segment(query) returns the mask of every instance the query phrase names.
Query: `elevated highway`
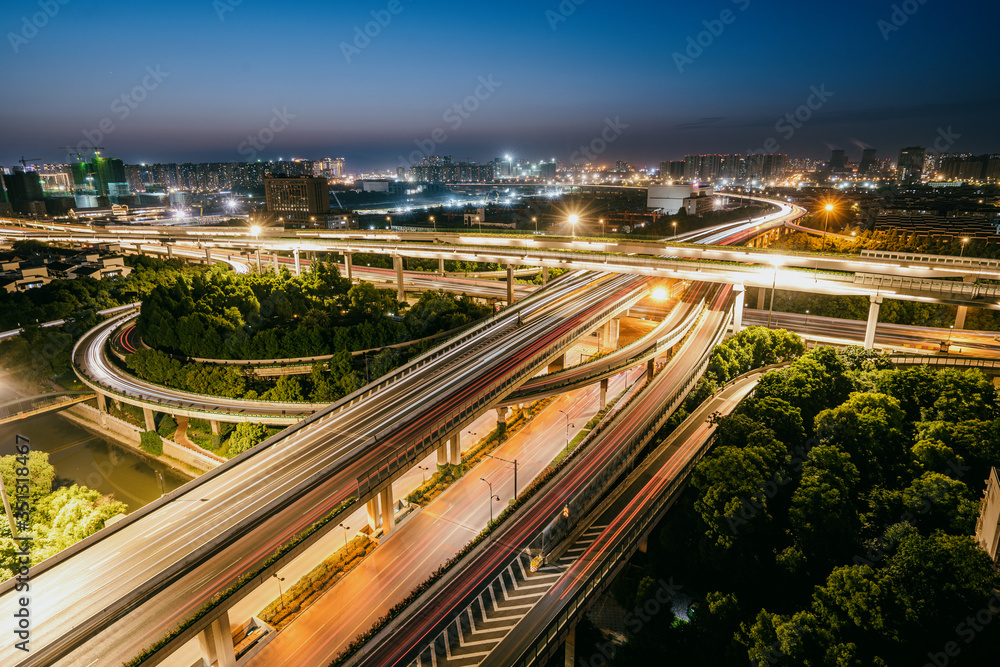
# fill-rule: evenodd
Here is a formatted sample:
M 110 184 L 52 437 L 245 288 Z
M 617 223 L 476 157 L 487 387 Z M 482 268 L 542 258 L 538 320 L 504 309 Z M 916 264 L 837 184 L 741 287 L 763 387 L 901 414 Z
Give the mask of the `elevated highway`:
M 490 319 L 468 335 L 452 341 L 287 430 L 70 549 L 32 569 L 32 588 L 46 593 L 32 598 L 32 652 L 25 656 L 8 644 L 0 648 L 0 662 L 12 665 L 63 665 L 120 664 L 157 640 L 209 600 L 239 581 L 255 587 L 283 563 L 263 564 L 272 553 L 349 498 L 383 507 L 393 505 L 385 486 L 403 472 L 409 459 L 444 446 L 475 416 L 492 407 L 585 332 L 591 330 L 647 294 L 643 278 L 584 275 L 568 275 L 514 309 Z M 224 607 L 205 616 L 174 639 L 157 657 L 212 627 L 229 626 Z M 0 614 L 13 615 L 17 596 L 10 581 L 0 586 Z M 382 512 L 383 530 L 391 530 L 392 513 Z

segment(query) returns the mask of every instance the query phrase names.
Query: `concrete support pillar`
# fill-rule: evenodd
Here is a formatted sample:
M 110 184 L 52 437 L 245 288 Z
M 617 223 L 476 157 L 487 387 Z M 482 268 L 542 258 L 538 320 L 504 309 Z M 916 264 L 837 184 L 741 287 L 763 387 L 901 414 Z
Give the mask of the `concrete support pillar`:
M 880 307 L 884 297 L 877 295 L 870 295 L 870 309 L 866 331 L 864 345 L 865 349 L 871 349 L 873 348 Z
M 956 318 L 954 326 L 955 329 L 964 329 L 966 321 L 968 310 L 968 306 L 958 306 L 957 311 Z
M 372 535 L 377 530 L 379 523 L 379 506 L 378 508 L 379 500 L 379 496 L 377 493 L 376 496 L 371 499 L 366 503 L 367 519 Z
M 646 376 L 647 380 L 651 381 L 653 379 L 655 371 L 655 359 L 650 359 L 647 363 L 647 369 Z
M 619 346 L 620 332 L 620 326 L 621 322 L 620 318 L 616 317 L 609 322 L 608 329 L 609 334 L 608 337 L 608 347 L 612 350 L 617 350 Z
M 403 258 L 397 255 L 392 257 L 396 273 L 397 285 L 397 300 L 403 303 L 406 299 L 404 287 L 403 264 Z
M 211 431 L 213 435 L 221 435 L 221 429 L 220 422 L 216 420 L 210 420 Z
M 576 625 L 574 624 L 570 629 L 565 640 L 564 657 L 564 667 L 575 667 L 576 661 L 575 638 Z
M 438 263 L 438 273 L 443 276 L 445 273 L 445 262 L 444 258 L 439 258 Z
M 547 284 L 547 283 L 549 279 L 549 268 L 547 267 L 543 267 L 542 270 L 542 274 L 543 284 Z
M 497 427 L 501 434 L 506 433 L 508 411 L 508 407 L 496 407 L 497 417 Z
M 547 372 L 551 373 L 563 370 L 566 365 L 566 353 L 564 352 L 556 358 L 552 360 L 549 364 Z
M 202 656 L 202 664 L 206 667 L 216 664 L 220 667 L 236 667 L 235 651 L 232 636 L 232 629 L 227 611 L 224 613 L 199 635 L 199 644 Z
M 105 395 L 100 393 L 96 393 L 96 399 L 97 405 L 100 412 L 105 413 L 107 412 L 107 401 Z
M 437 448 L 437 465 L 440 466 L 446 465 L 448 462 L 448 457 L 447 442 L 446 442 Z
M 736 298 L 734 306 L 733 331 L 734 334 L 738 334 L 742 329 L 743 313 L 745 305 L 745 287 L 742 285 L 736 285 L 735 288 L 736 294 Z
M 259 275 L 263 273 L 261 257 L 260 250 L 258 248 L 255 252 L 256 256 L 257 271 Z
M 382 516 L 382 523 L 383 535 L 388 535 L 395 525 L 395 521 L 394 517 L 395 511 L 391 482 L 380 493 L 380 504 Z
M 514 304 L 514 267 L 511 265 L 507 265 L 506 269 L 507 289 L 507 305 L 510 306 Z
M 605 378 L 600 381 L 600 408 L 602 409 L 606 407 L 607 403 L 607 397 L 609 385 L 609 379 Z
M 300 253 L 298 249 L 293 249 L 294 263 L 295 273 L 296 277 L 301 275 Z
M 156 431 L 155 420 L 155 415 L 152 409 L 143 407 L 143 414 L 147 431 Z
M 207 247 L 205 249 L 205 260 L 206 264 L 211 264 L 212 262 L 211 249 Z
M 345 253 L 344 255 L 345 275 L 349 281 L 353 281 L 352 270 L 352 253 Z
M 280 272 L 278 254 L 274 253 L 272 256 L 273 271 L 277 276 Z
M 608 345 L 610 334 L 610 322 L 606 322 L 597 329 L 597 351 L 600 352 L 609 346 Z
M 168 260 L 173 258 L 173 246 L 168 244 L 166 247 Z
M 452 435 L 448 440 L 449 452 L 449 464 L 456 466 L 461 465 L 462 461 L 461 452 L 461 432 L 459 431 Z
M 761 287 L 757 289 L 757 310 L 764 310 L 765 304 L 766 288 Z

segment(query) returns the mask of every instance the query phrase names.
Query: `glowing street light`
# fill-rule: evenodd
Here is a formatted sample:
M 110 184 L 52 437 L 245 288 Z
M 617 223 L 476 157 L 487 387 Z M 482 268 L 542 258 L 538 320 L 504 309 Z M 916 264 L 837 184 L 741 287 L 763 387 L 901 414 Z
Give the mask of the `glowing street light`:
M 537 216 L 533 216 L 532 219 L 533 224 L 534 223 L 535 227 L 535 231 L 537 234 L 538 230 L 538 220 Z
M 579 216 L 575 214 L 571 214 L 568 218 L 568 222 L 571 224 L 572 234 L 575 238 L 575 226 L 579 221 Z
M 677 239 L 677 222 L 676 220 L 672 222 L 673 229 L 674 235 L 673 233 L 675 243 Z
M 962 242 L 961 250 L 960 254 L 960 258 L 964 256 L 964 250 L 966 245 L 969 241 L 971 239 L 967 238 L 962 238 L 961 242 Z
M 254 225 L 250 227 L 250 231 L 253 236 L 256 237 L 261 233 L 261 227 L 257 225 Z
M 430 216 L 430 222 L 431 220 L 435 233 L 436 231 L 436 225 L 435 216 L 431 215 L 433 216 Z
M 669 295 L 667 290 L 663 287 L 655 287 L 652 293 L 652 299 L 659 301 L 663 301 L 667 299 Z

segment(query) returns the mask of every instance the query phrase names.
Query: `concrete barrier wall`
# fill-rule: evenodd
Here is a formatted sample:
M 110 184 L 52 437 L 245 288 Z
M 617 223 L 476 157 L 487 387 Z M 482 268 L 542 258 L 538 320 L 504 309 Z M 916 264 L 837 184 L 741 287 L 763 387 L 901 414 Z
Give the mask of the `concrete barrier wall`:
M 90 406 L 82 404 L 69 408 L 69 411 L 96 423 L 106 429 L 124 438 L 138 446 L 141 441 L 141 432 L 139 428 L 125 421 L 111 415 L 101 412 L 97 409 Z
M 182 462 L 204 471 L 210 470 L 220 465 L 220 462 L 211 457 L 188 448 L 179 445 L 172 441 L 161 438 L 163 442 L 163 451 L 164 455 L 169 456 Z

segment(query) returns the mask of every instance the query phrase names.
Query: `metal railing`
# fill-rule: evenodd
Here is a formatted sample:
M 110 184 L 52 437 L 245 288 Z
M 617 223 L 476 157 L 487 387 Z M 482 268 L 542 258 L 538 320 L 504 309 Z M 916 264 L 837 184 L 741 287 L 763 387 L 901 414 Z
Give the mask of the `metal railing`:
M 929 355 L 893 355 L 888 358 L 894 365 L 923 365 L 970 368 L 1000 368 L 1000 359 L 935 356 Z

